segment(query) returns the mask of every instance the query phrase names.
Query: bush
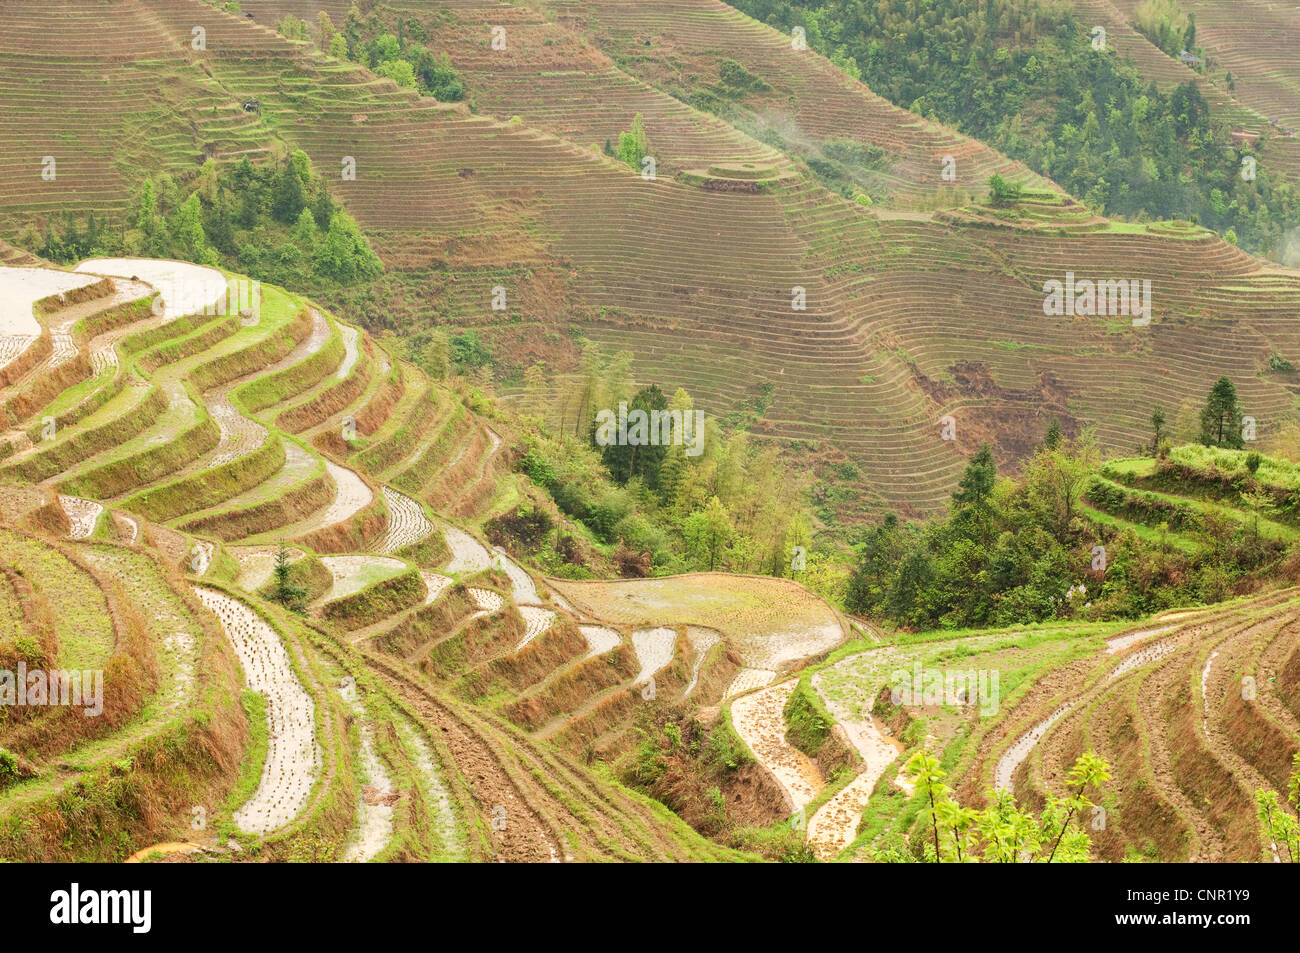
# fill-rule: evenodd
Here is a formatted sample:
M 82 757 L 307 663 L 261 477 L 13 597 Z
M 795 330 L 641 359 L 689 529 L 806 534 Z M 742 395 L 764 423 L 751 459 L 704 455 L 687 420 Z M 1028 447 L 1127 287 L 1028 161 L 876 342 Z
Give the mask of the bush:
M 788 701 L 783 713 L 788 725 L 787 738 L 796 747 L 810 756 L 815 757 L 829 737 L 833 724 L 832 717 L 822 704 L 811 685 L 809 677 L 805 675 L 800 680 Z
M 989 195 L 991 202 L 995 205 L 1001 205 L 1020 200 L 1022 192 L 1021 186 L 1016 183 L 1003 179 L 999 174 L 993 174 L 989 180 L 990 191 Z
M 558 477 L 555 469 L 551 463 L 536 447 L 529 449 L 520 461 L 519 468 L 534 484 L 548 490 L 556 484 Z
M 480 340 L 476 331 L 470 330 L 452 336 L 450 343 L 450 354 L 452 362 L 460 368 L 465 369 L 476 369 L 492 362 L 492 354 Z
M 729 58 L 722 61 L 720 68 L 720 76 L 722 83 L 735 90 L 744 91 L 765 91 L 771 89 L 770 85 L 751 72 L 738 62 Z

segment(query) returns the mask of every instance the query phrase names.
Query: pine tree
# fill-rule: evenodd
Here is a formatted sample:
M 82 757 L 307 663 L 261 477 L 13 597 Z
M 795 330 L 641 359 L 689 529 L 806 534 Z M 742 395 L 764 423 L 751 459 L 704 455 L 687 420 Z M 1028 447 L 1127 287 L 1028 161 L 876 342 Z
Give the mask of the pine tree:
M 317 235 L 317 229 L 314 217 L 309 209 L 304 207 L 300 213 L 294 231 L 294 239 L 305 248 L 311 248 L 315 243 Z
M 1062 430 L 1058 419 L 1054 416 L 1050 419 L 1049 424 L 1044 440 L 1044 446 L 1053 450 L 1058 448 L 1061 444 L 1063 437 Z
M 144 231 L 147 236 L 152 236 L 157 227 L 157 203 L 154 184 L 151 178 L 147 178 L 143 184 L 138 201 L 136 220 L 136 227 Z
M 1231 380 L 1226 376 L 1218 379 L 1213 386 L 1201 414 L 1201 427 L 1200 442 L 1205 445 L 1239 449 L 1243 446 L 1242 425 L 1242 415 L 1235 388 Z
M 273 574 L 274 587 L 272 593 L 273 600 L 295 612 L 302 611 L 307 589 L 291 581 L 292 568 L 289 561 L 289 554 L 282 539 L 276 553 Z
M 173 235 L 176 241 L 180 243 L 182 253 L 193 261 L 200 262 L 204 261 L 207 248 L 207 239 L 202 225 L 200 200 L 197 193 L 192 193 L 178 209 L 173 220 Z
M 279 171 L 272 201 L 272 214 L 276 221 L 286 224 L 295 223 L 306 204 L 305 190 L 298 163 L 290 161 Z
M 996 481 L 996 466 L 989 443 L 984 443 L 970 460 L 959 482 L 958 489 L 953 495 L 953 502 L 959 505 L 983 505 L 991 495 Z

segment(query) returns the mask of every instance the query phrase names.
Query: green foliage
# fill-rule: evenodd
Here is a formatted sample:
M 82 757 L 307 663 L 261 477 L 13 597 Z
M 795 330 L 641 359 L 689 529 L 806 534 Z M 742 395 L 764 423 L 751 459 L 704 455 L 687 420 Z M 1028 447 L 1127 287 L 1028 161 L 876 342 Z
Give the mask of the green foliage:
M 548 489 L 556 483 L 558 479 L 556 470 L 537 447 L 532 447 L 521 459 L 519 467 L 537 486 Z
M 293 581 L 293 570 L 285 544 L 281 541 L 278 547 L 273 568 L 271 598 L 276 602 L 295 612 L 305 611 L 305 601 L 307 594 L 307 589 Z
M 818 754 L 829 737 L 835 721 L 822 703 L 812 686 L 808 674 L 800 678 L 783 711 L 788 728 L 786 737 L 794 746 L 814 758 Z
M 1164 411 L 1161 407 L 1157 406 L 1153 408 L 1150 418 L 1153 432 L 1151 447 L 1151 454 L 1154 456 L 1159 454 L 1161 445 L 1166 435 L 1165 427 L 1166 419 Z
M 382 272 L 382 264 L 371 248 L 369 242 L 353 219 L 346 212 L 338 211 L 332 216 L 326 237 L 317 250 L 314 261 L 318 272 L 343 284 L 374 277 Z
M 1213 385 L 1200 418 L 1201 425 L 1200 442 L 1206 446 L 1239 449 L 1243 447 L 1242 422 L 1242 412 L 1239 406 L 1235 387 L 1229 378 L 1221 377 Z
M 310 247 L 316 240 L 318 232 L 315 219 L 310 210 L 304 206 L 301 210 L 294 229 L 294 240 L 304 247 Z
M 465 95 L 465 87 L 453 68 L 449 58 L 445 53 L 437 56 L 418 46 L 414 51 L 414 66 L 421 90 L 442 102 L 454 102 L 462 100 Z
M 703 508 L 690 514 L 682 524 L 682 531 L 688 555 L 699 568 L 711 571 L 718 567 L 723 552 L 735 533 L 728 513 L 717 496 L 712 496 Z
M 866 532 L 857 549 L 857 564 L 845 588 L 844 605 L 851 612 L 885 617 L 912 629 L 961 628 L 1017 624 L 1061 618 L 1128 618 L 1175 606 L 1220 601 L 1234 582 L 1249 572 L 1266 572 L 1286 547 L 1276 533 L 1260 535 L 1259 522 L 1291 498 L 1292 489 L 1272 488 L 1258 499 L 1232 491 L 1236 519 L 1184 500 L 1136 490 L 1098 477 L 1099 456 L 1087 435 L 1074 440 L 1064 439 L 1056 449 L 1041 446 L 1025 465 L 1021 478 L 995 483 L 990 458 L 979 452 L 967 466 L 946 519 L 905 526 L 892 516 Z M 1226 456 L 1215 465 L 1248 479 L 1244 452 L 1192 447 L 1173 451 L 1174 463 L 1192 451 Z M 1096 510 L 1153 530 L 1140 536 L 1131 528 L 1117 529 L 1093 515 Z M 1285 480 L 1277 462 L 1261 457 L 1257 473 Z M 1094 562 L 1100 545 L 1107 561 L 1103 571 Z M 1178 534 L 1179 546 L 1171 545 L 1170 533 Z
M 274 185 L 271 210 L 274 220 L 283 224 L 291 224 L 297 221 L 307 202 L 304 184 L 304 168 L 310 176 L 310 167 L 306 155 L 297 149 L 293 156 L 279 172 Z
M 402 21 L 397 35 L 386 31 L 377 15 L 372 14 L 367 20 L 350 13 L 344 29 L 326 41 L 331 55 L 352 60 L 373 69 L 376 74 L 391 79 L 400 86 L 415 89 L 442 102 L 453 102 L 463 100 L 466 92 L 463 82 L 455 71 L 446 53 L 437 54 L 426 47 L 428 37 L 416 19 Z
M 770 90 L 771 86 L 734 59 L 725 58 L 720 65 L 720 79 L 723 84 L 733 90 L 741 92 L 758 92 Z
M 390 59 L 379 64 L 375 69 L 375 73 L 382 77 L 390 79 L 399 86 L 413 89 L 417 87 L 417 80 L 415 71 L 412 64 L 402 59 Z
M 1287 801 L 1292 809 L 1288 810 L 1280 802 L 1277 791 L 1265 789 L 1256 789 L 1255 799 L 1260 830 L 1272 854 L 1282 861 L 1300 864 L 1300 751 L 1292 757 L 1293 770 L 1287 780 Z
M 18 759 L 15 755 L 4 748 L 0 748 L 0 791 L 18 781 L 21 777 Z
M 1044 446 L 1050 450 L 1058 450 L 1064 437 L 1059 421 L 1056 417 L 1052 417 L 1044 438 Z
M 1124 57 L 1091 49 L 1090 21 L 1077 15 L 1075 5 L 1026 0 L 890 0 L 735 0 L 738 9 L 787 33 L 803 25 L 810 45 L 895 104 L 943 122 L 985 142 L 1049 177 L 1105 215 L 1132 218 L 1193 219 L 1223 234 L 1232 227 L 1244 249 L 1271 254 L 1300 219 L 1300 192 L 1270 169 L 1266 142 L 1256 180 L 1244 181 L 1239 174 L 1243 148 L 1232 140 L 1229 115 L 1214 113 L 1193 81 L 1163 92 Z M 1194 50 L 1194 24 L 1181 29 L 1181 45 Z
M 276 25 L 277 32 L 286 38 L 305 41 L 310 39 L 308 24 L 294 15 L 286 15 Z
M 1076 817 L 1082 819 L 1093 805 L 1086 792 L 1099 790 L 1111 777 L 1109 764 L 1089 750 L 1078 758 L 1068 774 L 1066 797 L 1048 796 L 1047 804 L 1037 818 L 1019 809 L 1010 793 L 1004 790 L 988 791 L 989 807 L 982 811 L 962 806 L 952 799 L 953 789 L 942 782 L 948 773 L 940 767 L 940 762 L 923 749 L 911 757 L 903 771 L 914 779 L 916 792 L 925 805 L 920 821 L 929 825 L 920 852 L 925 861 L 952 863 L 1029 862 L 1062 862 L 1085 863 L 1090 860 L 1090 839 L 1084 830 L 1070 823 Z
M 475 369 L 488 365 L 492 362 L 492 354 L 480 340 L 476 331 L 473 329 L 450 336 L 449 353 L 452 364 L 462 371 Z
M 1001 206 L 1018 201 L 1022 195 L 1022 189 L 1019 184 L 1005 180 L 1000 174 L 993 174 L 989 180 L 989 199 L 992 204 Z
M 64 264 L 92 256 L 146 256 L 177 259 L 218 266 L 299 291 L 318 293 L 324 280 L 347 284 L 379 275 L 384 268 L 354 221 L 334 204 L 322 179 L 313 173 L 307 154 L 297 149 L 283 161 L 252 164 L 246 157 L 221 169 L 213 162 L 206 162 L 197 175 L 182 187 L 163 173 L 143 182 L 124 228 L 112 228 L 92 214 L 87 217 L 84 231 L 70 215 L 64 217 L 61 229 L 52 218 L 37 249 L 41 255 Z M 322 242 L 317 230 L 307 228 L 308 215 L 326 235 Z
M 684 421 L 681 444 L 629 447 L 598 446 L 596 422 L 602 410 L 616 416 L 619 403 L 664 409 L 664 393 L 654 384 L 634 391 L 629 376 L 630 353 L 608 355 L 589 342 L 584 342 L 582 367 L 576 384 L 568 388 L 558 413 L 558 433 L 543 424 L 530 441 L 518 467 L 538 486 L 547 490 L 561 512 L 584 525 L 598 545 L 650 556 L 652 574 L 708 569 L 790 575 L 790 548 L 796 541 L 807 545 L 808 534 L 792 542 L 796 527 L 807 524 L 805 482 L 785 467 L 775 447 L 751 445 L 748 435 L 739 429 L 724 437 L 716 421 L 708 418 L 696 429 L 692 397 L 679 388 L 666 403 L 675 417 L 669 434 L 676 435 L 676 419 Z M 810 553 L 809 566 L 818 575 L 807 579 L 832 592 L 843 578 Z M 561 534 L 558 529 L 553 551 L 560 557 Z M 691 420 L 690 440 L 684 425 Z
M 648 140 L 644 129 L 642 115 L 638 112 L 633 118 L 630 131 L 620 133 L 618 142 L 617 157 L 620 161 L 639 171 L 642 166 L 642 161 L 648 153 Z
M 753 756 L 732 727 L 729 710 L 725 710 L 709 735 L 704 754 L 705 760 L 716 769 L 723 771 L 733 771 L 746 764 L 754 762 Z
M 602 461 L 616 482 L 623 484 L 634 478 L 641 479 L 649 489 L 658 489 L 660 473 L 669 445 L 660 443 L 644 445 L 635 445 L 630 442 L 626 444 L 615 443 L 603 448 Z M 637 392 L 628 406 L 629 413 L 639 410 L 647 414 L 647 420 L 652 419 L 648 415 L 655 411 L 666 412 L 669 407 L 668 399 L 657 385 L 652 385 Z
M 1181 52 L 1195 50 L 1195 22 L 1194 15 L 1189 16 L 1180 6 L 1176 0 L 1143 0 L 1134 11 L 1134 26 L 1165 53 L 1177 57 Z

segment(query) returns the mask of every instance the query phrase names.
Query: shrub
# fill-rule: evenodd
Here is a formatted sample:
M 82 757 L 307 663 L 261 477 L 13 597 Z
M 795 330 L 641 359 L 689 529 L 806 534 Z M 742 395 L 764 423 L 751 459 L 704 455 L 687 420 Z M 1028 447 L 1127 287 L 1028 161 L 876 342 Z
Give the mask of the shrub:
M 727 58 L 722 61 L 720 68 L 720 78 L 723 83 L 734 90 L 745 91 L 765 91 L 771 89 L 770 85 L 754 74 L 737 61 Z
M 817 697 L 808 677 L 801 678 L 787 702 L 783 713 L 788 725 L 787 736 L 791 743 L 810 756 L 816 756 L 828 739 L 833 723 L 833 719 Z
M 476 369 L 492 362 L 492 354 L 480 340 L 475 330 L 470 330 L 452 336 L 450 343 L 450 355 L 453 363 L 462 369 Z

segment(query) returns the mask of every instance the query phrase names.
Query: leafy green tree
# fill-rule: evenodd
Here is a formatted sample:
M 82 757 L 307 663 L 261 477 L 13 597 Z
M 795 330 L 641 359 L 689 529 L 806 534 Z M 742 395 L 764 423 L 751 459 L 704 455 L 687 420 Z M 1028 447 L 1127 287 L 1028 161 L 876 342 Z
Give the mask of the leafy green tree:
M 846 608 L 853 613 L 866 614 L 878 611 L 886 604 L 896 571 L 906 549 L 897 517 L 890 512 L 881 525 L 869 531 L 867 538 L 861 547 L 856 568 L 849 580 L 845 601 Z
M 135 222 L 137 227 L 144 231 L 148 235 L 152 235 L 156 229 L 158 212 L 153 181 L 147 177 L 143 184 L 138 198 Z
M 1005 179 L 1000 175 L 995 173 L 989 178 L 989 198 L 992 204 L 1000 206 L 1020 200 L 1023 190 L 1019 184 Z
M 184 255 L 192 261 L 200 262 L 204 260 L 207 247 L 207 240 L 202 226 L 200 201 L 197 193 L 193 193 L 181 205 L 173 217 L 172 232 L 175 238 L 180 244 Z
M 397 37 L 391 34 L 385 34 L 376 38 L 373 44 L 374 57 L 377 63 L 384 63 L 398 58 L 401 53 L 401 44 Z
M 1203 445 L 1239 449 L 1243 446 L 1242 425 L 1242 414 L 1233 382 L 1226 376 L 1218 379 L 1212 387 L 1200 417 L 1201 427 L 1200 440 Z
M 320 10 L 317 17 L 318 31 L 318 40 L 320 49 L 327 52 L 330 50 L 333 38 L 337 32 L 332 19 L 326 11 Z
M 378 65 L 375 69 L 375 73 L 382 77 L 390 79 L 399 86 L 413 89 L 417 86 L 415 70 L 411 63 L 401 58 L 386 60 Z
M 277 24 L 277 32 L 286 38 L 298 40 L 309 40 L 308 24 L 294 15 L 285 15 Z
M 465 92 L 464 84 L 453 68 L 450 59 L 445 53 L 437 57 L 422 46 L 415 46 L 410 52 L 413 58 L 413 66 L 421 88 L 440 102 L 455 102 L 463 99 Z
M 1277 792 L 1264 789 L 1256 789 L 1255 796 L 1257 815 L 1261 832 L 1273 851 L 1280 856 L 1285 856 L 1288 862 L 1295 863 L 1300 862 L 1300 822 L 1280 804 Z
M 317 272 L 344 284 L 373 277 L 382 272 L 383 266 L 355 221 L 345 211 L 339 210 L 332 216 L 325 240 L 319 244 L 314 260 Z
M 721 555 L 731 541 L 734 531 L 731 520 L 725 508 L 716 495 L 709 499 L 704 509 L 692 513 L 684 522 L 682 530 L 688 553 L 701 565 L 707 565 L 708 571 L 713 571 L 718 565 Z
M 936 574 L 934 555 L 924 546 L 917 546 L 907 553 L 900 564 L 894 584 L 888 597 L 887 607 L 891 614 L 903 622 L 919 628 L 934 620 L 941 613 L 935 612 L 935 604 L 941 597 L 935 584 Z
M 294 239 L 307 249 L 314 245 L 318 232 L 315 220 L 309 208 L 305 207 L 301 211 L 294 229 Z
M 445 380 L 449 374 L 451 357 L 450 336 L 446 328 L 436 327 L 430 330 L 429 339 L 422 346 L 419 353 L 418 362 L 423 370 L 434 380 Z
M 1086 791 L 1099 788 L 1111 778 L 1109 764 L 1089 750 L 1078 758 L 1067 776 L 1067 794 L 1064 798 L 1051 797 L 1038 818 L 1021 811 L 1008 791 L 1000 790 L 988 792 L 989 805 L 983 812 L 961 806 L 952 799 L 953 789 L 943 782 L 947 775 L 936 758 L 923 749 L 910 758 L 902 773 L 914 780 L 916 793 L 924 798 L 925 806 L 921 821 L 927 826 L 923 856 L 930 862 L 1010 863 L 1032 861 L 1088 862 L 1090 853 L 1090 839 L 1084 830 L 1069 825 L 1071 820 L 1093 806 Z
M 667 448 L 660 468 L 658 485 L 660 501 L 666 506 L 672 509 L 678 503 L 679 495 L 687 474 L 688 460 L 685 447 L 674 444 Z M 688 393 L 682 388 L 677 388 L 669 404 L 669 409 L 681 413 L 683 420 L 694 410 L 694 402 Z
M 1024 482 L 1030 502 L 1047 521 L 1058 540 L 1063 542 L 1068 539 L 1072 523 L 1078 512 L 1084 489 L 1100 461 L 1100 454 L 1090 436 L 1085 435 L 1075 440 L 1065 442 L 1054 449 L 1040 448 L 1025 468 Z
M 1109 766 L 1106 761 L 1089 750 L 1080 756 L 1067 775 L 1067 787 L 1073 789 L 1063 802 L 1067 812 L 1060 826 L 1060 831 L 1046 860 L 1050 864 L 1061 845 L 1071 819 L 1077 813 L 1081 814 L 1093 805 L 1084 793 L 1090 788 L 1099 788 L 1112 777 Z
M 644 129 L 642 115 L 638 112 L 633 118 L 630 131 L 620 133 L 617 154 L 619 160 L 639 171 L 641 167 L 643 158 L 648 154 L 648 140 Z
M 982 510 L 989 504 L 996 482 L 997 474 L 996 466 L 991 447 L 988 443 L 983 443 L 967 464 L 956 490 L 951 499 L 957 508 L 973 508 Z
M 669 444 L 659 443 L 641 446 L 615 443 L 603 448 L 602 457 L 613 478 L 620 484 L 625 484 L 634 477 L 640 477 L 650 489 L 658 489 L 660 473 Z M 655 411 L 667 411 L 669 407 L 668 399 L 657 385 L 651 385 L 636 393 L 628 407 L 629 415 L 634 411 L 640 410 L 648 416 Z M 647 436 L 662 436 L 656 433 Z

